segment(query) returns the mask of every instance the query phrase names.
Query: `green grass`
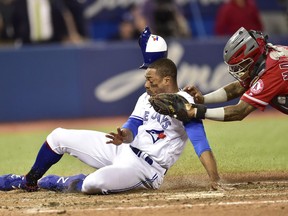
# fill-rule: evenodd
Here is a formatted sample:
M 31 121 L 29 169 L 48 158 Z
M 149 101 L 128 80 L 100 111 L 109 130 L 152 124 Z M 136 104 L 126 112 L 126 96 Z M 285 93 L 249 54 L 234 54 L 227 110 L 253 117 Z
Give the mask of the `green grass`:
M 288 132 L 287 117 L 283 115 L 283 118 L 276 118 L 278 119 L 264 117 L 266 119 L 257 118 L 249 119 L 238 122 L 216 122 L 205 120 L 204 123 L 209 141 L 217 161 L 218 166 L 220 173 L 258 172 L 283 171 L 288 171 Z M 195 155 L 191 144 L 189 143 L 186 148 L 183 155 L 173 168 L 171 171 L 181 174 L 185 174 L 188 170 L 193 173 L 205 173 L 204 169 Z
M 220 173 L 253 172 L 288 171 L 288 136 L 287 117 L 283 114 L 280 118 L 267 118 L 249 118 L 239 122 L 216 122 L 205 120 L 204 123 L 209 141 L 215 155 Z M 0 132 L 0 175 L 8 173 L 24 174 L 29 170 L 34 161 L 38 151 L 50 131 L 45 131 L 41 132 L 32 132 L 26 133 L 22 132 L 8 133 L 4 134 Z M 173 167 L 168 172 L 169 175 L 178 175 L 197 174 L 206 173 L 194 151 L 191 143 L 188 142 L 183 154 Z M 71 175 L 78 173 L 90 173 L 94 170 L 71 156 L 65 155 L 62 160 L 51 168 L 47 174 Z M 108 128 L 91 128 L 103 131 L 110 131 L 116 129 L 112 126 Z

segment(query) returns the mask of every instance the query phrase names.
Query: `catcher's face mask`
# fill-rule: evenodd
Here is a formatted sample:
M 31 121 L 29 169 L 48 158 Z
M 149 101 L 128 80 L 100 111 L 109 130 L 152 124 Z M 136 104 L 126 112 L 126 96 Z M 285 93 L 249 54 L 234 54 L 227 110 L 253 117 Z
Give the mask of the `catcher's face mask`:
M 144 61 L 144 63 L 138 68 L 143 69 L 147 69 L 149 65 L 158 59 L 163 58 L 167 58 L 168 52 L 167 45 L 164 39 L 160 36 L 151 34 L 149 27 L 146 27 L 142 33 L 139 38 L 139 45 L 141 49 Z
M 264 60 L 263 56 L 264 56 L 267 48 L 266 47 L 268 36 L 264 35 L 260 32 L 252 30 L 248 31 L 242 27 L 235 32 L 233 36 L 229 39 L 224 48 L 223 57 L 224 57 L 224 61 L 228 66 L 229 73 L 236 79 L 240 81 L 244 81 L 248 78 L 253 78 L 255 77 L 250 77 L 255 68 L 259 66 Z

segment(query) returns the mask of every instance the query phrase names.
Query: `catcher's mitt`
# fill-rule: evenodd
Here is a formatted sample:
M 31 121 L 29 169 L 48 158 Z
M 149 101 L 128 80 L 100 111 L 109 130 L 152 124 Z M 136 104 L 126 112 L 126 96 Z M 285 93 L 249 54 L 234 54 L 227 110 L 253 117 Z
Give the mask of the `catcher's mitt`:
M 169 116 L 177 119 L 183 122 L 188 122 L 190 118 L 189 118 L 187 110 L 189 110 L 191 106 L 191 104 L 182 96 L 176 93 L 162 93 L 149 98 L 149 101 L 155 110 L 157 112 L 164 115 L 169 115 Z

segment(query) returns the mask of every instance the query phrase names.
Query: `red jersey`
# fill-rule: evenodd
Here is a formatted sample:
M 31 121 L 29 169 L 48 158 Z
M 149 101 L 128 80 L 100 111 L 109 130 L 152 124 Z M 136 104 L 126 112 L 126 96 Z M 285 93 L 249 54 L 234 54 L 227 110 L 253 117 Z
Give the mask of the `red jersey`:
M 265 71 L 254 83 L 242 96 L 241 99 L 247 103 L 263 111 L 268 104 L 272 106 L 277 109 L 272 102 L 272 99 L 280 95 L 288 95 L 288 46 L 273 46 L 274 49 L 271 49 L 267 55 Z

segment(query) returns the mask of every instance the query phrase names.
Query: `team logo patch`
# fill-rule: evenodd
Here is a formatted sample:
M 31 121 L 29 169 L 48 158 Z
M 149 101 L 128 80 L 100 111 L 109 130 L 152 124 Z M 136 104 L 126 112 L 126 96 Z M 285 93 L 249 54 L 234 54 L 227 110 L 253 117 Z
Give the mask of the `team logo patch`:
M 163 139 L 167 136 L 165 135 L 163 130 L 159 131 L 161 130 L 146 130 L 147 133 L 150 134 L 151 137 L 153 141 L 153 144 L 159 140 L 159 139 Z
M 264 88 L 264 84 L 262 80 L 260 79 L 254 84 L 253 85 L 250 90 L 253 94 L 259 94 Z

